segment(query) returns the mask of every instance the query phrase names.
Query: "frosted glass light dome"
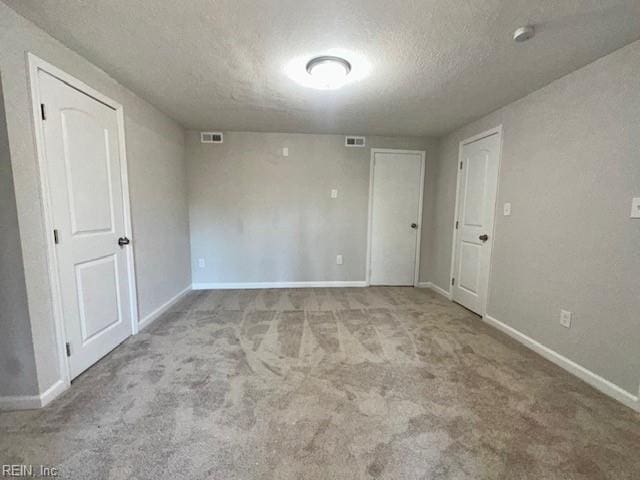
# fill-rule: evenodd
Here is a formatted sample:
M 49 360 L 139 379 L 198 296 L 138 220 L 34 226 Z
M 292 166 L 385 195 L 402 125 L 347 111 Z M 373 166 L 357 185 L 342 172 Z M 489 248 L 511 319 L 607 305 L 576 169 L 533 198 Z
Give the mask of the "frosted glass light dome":
M 316 57 L 307 63 L 306 67 L 307 72 L 319 88 L 330 89 L 340 88 L 346 81 L 347 77 L 351 70 L 351 64 L 343 58 L 331 56 Z

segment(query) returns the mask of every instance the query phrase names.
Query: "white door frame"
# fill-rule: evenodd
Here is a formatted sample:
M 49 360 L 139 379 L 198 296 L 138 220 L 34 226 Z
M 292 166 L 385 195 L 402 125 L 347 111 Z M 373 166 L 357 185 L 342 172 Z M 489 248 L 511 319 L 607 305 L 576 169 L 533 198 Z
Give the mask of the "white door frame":
M 486 279 L 485 292 L 485 297 L 481 309 L 481 316 L 485 317 L 487 313 L 487 305 L 489 294 L 491 271 L 492 262 L 491 261 L 495 235 L 495 228 L 497 213 L 498 196 L 499 190 L 503 140 L 502 127 L 502 123 L 496 127 L 463 140 L 459 144 L 459 151 L 457 168 L 456 195 L 453 223 L 452 249 L 449 285 L 449 298 L 453 300 L 453 293 L 452 284 L 454 276 L 456 253 L 456 249 L 457 231 L 455 227 L 458 216 L 460 190 L 461 170 L 459 166 L 462 161 L 462 152 L 464 146 L 495 134 L 499 135 L 498 164 L 498 168 L 496 190 L 496 202 L 494 206 L 494 221 L 492 227 L 491 236 L 492 240 L 489 246 L 489 271 Z
M 425 151 L 415 150 L 383 149 L 385 148 L 372 148 L 370 159 L 370 177 L 369 188 L 368 211 L 367 245 L 366 254 L 366 266 L 365 277 L 366 285 L 370 286 L 371 268 L 371 250 L 372 234 L 373 196 L 374 168 L 375 153 L 406 154 L 420 154 L 421 158 L 420 188 L 418 217 L 417 222 L 418 224 L 417 235 L 414 274 L 414 287 L 418 287 L 419 279 L 420 254 L 423 212 L 424 183 L 426 171 L 426 163 L 425 161 L 426 155 Z
M 47 167 L 43 125 L 40 110 L 40 93 L 38 72 L 42 70 L 74 88 L 115 110 L 117 117 L 124 218 L 125 236 L 132 238 L 132 233 L 126 153 L 123 109 L 122 105 L 96 91 L 81 81 L 34 55 L 28 51 L 27 58 L 35 141 L 40 181 L 41 199 L 46 241 L 46 256 L 49 278 L 60 373 L 65 387 L 69 387 L 71 382 L 69 365 L 65 347 L 66 339 L 61 293 L 58 274 L 58 264 L 53 233 L 53 213 Z M 126 249 L 126 258 L 128 269 L 131 327 L 132 336 L 138 333 L 137 291 L 135 277 L 134 251 L 133 247 Z

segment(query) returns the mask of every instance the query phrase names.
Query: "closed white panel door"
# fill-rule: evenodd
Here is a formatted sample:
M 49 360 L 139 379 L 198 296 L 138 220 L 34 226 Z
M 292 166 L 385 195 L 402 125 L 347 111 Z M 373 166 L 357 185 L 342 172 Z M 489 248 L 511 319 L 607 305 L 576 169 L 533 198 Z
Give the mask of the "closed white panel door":
M 413 286 L 415 279 L 421 194 L 423 171 L 423 156 L 421 152 L 401 153 L 374 152 L 373 165 L 371 236 L 370 284 L 377 285 Z
M 69 362 L 71 379 L 75 377 L 119 344 L 131 334 L 131 328 L 128 267 L 126 253 L 125 236 L 123 189 L 120 164 L 117 115 L 116 111 L 41 70 L 39 76 L 40 94 L 46 116 L 43 122 L 45 152 L 54 228 L 57 233 L 56 254 L 64 318 L 64 325 L 70 353 Z
M 461 147 L 461 167 L 458 200 L 457 228 L 455 249 L 453 289 L 453 300 L 481 315 L 485 302 L 488 283 L 496 197 L 499 158 L 500 134 L 494 134 L 471 143 L 465 144 Z

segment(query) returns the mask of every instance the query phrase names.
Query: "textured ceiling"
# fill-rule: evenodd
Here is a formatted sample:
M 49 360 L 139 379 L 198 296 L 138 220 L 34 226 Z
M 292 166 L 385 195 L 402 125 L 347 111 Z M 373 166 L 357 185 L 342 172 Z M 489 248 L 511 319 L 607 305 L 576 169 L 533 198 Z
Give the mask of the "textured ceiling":
M 190 129 L 408 135 L 440 135 L 516 99 L 640 37 L 640 0 L 369 0 L 329 1 L 309 0 L 4 0 L 8 5 L 112 75 L 116 79 Z M 312 90 L 293 83 L 285 74 L 286 63 L 299 56 L 321 54 L 336 47 L 366 58 L 371 66 L 370 76 L 336 91 Z M 517 44 L 510 39 L 515 27 L 529 23 L 536 24 L 537 36 L 527 43 Z

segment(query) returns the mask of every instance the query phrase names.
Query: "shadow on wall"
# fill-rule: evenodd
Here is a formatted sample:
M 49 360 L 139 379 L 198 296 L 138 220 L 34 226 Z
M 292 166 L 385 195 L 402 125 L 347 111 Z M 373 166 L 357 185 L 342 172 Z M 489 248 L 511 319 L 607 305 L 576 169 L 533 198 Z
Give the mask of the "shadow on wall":
M 31 339 L 31 331 L 28 313 L 26 291 L 14 188 L 1 77 L 0 78 L 0 323 L 2 330 L 0 337 L 0 396 L 13 396 L 38 394 L 38 390 L 34 354 Z

